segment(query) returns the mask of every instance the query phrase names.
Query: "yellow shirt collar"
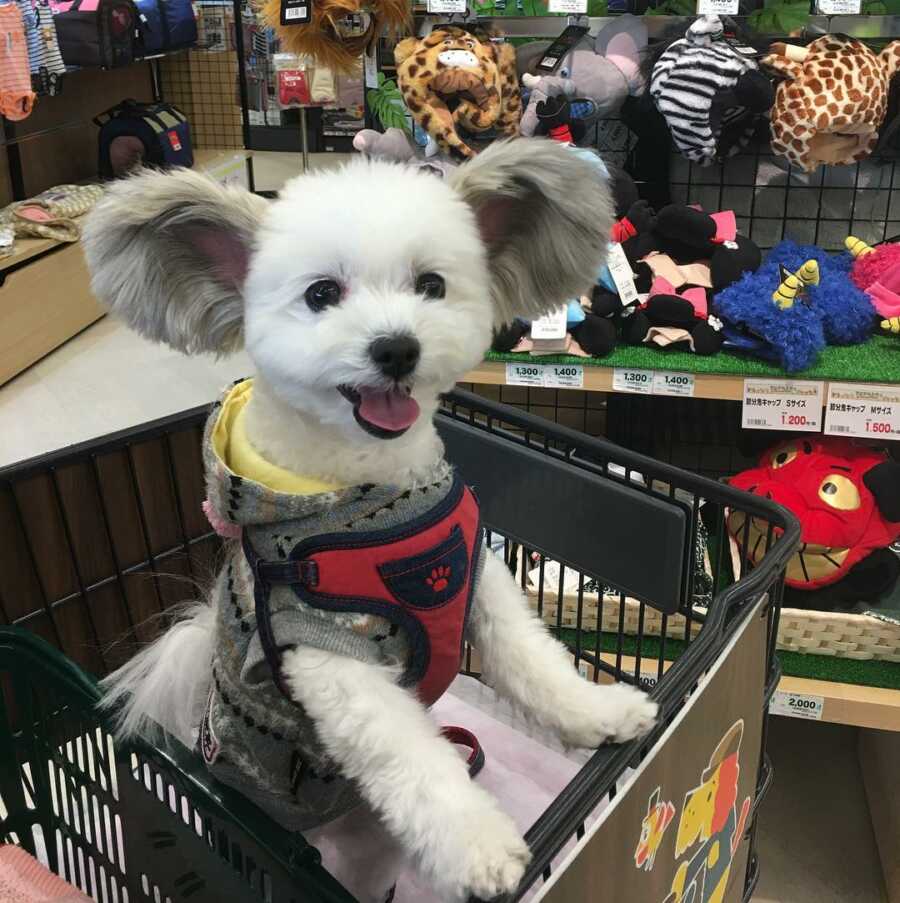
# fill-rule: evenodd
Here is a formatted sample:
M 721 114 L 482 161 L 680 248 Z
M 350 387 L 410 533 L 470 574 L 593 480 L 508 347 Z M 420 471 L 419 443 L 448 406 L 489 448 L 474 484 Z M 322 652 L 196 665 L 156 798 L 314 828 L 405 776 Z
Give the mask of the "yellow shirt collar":
M 264 486 L 274 491 L 298 495 L 309 495 L 337 490 L 343 487 L 339 484 L 331 483 L 294 473 L 268 461 L 251 445 L 246 434 L 246 406 L 252 395 L 252 380 L 248 379 L 234 386 L 224 398 L 212 435 L 212 444 L 215 452 L 233 473 Z

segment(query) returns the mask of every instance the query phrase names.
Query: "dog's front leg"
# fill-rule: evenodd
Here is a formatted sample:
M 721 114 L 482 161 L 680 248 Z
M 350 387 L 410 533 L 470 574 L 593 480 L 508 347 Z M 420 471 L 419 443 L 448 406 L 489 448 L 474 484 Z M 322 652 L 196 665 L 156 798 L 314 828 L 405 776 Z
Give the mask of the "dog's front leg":
M 485 791 L 471 781 L 460 754 L 444 739 L 420 702 L 408 691 L 397 685 L 395 671 L 308 647 L 300 647 L 284 655 L 284 673 L 293 696 L 315 722 L 318 737 L 346 777 L 356 782 L 361 795 L 445 900 L 459 900 L 472 893 L 487 899 L 516 888 L 531 854 L 514 823 Z
M 570 655 L 528 608 L 527 602 L 509 571 L 500 559 L 488 552 L 476 594 L 470 624 L 472 643 L 481 654 L 485 680 L 506 698 L 519 705 L 538 723 L 554 731 L 569 745 L 594 748 L 608 739 L 621 742 L 646 733 L 655 721 L 658 707 L 641 692 L 626 684 L 598 685 L 582 679 L 575 669 Z

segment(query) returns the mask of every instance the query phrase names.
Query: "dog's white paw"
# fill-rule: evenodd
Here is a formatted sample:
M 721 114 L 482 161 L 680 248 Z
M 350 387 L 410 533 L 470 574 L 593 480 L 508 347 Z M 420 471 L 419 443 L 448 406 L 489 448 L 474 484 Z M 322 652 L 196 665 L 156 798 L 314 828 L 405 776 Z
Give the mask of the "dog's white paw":
M 488 900 L 500 894 L 513 891 L 521 882 L 525 869 L 531 858 L 530 850 L 512 820 L 499 810 L 494 809 L 486 813 L 482 813 L 473 821 L 463 859 L 458 865 L 466 892 Z
M 445 830 L 440 837 L 442 866 L 435 862 L 433 878 L 442 900 L 464 901 L 472 895 L 488 900 L 517 888 L 531 859 L 531 853 L 514 822 L 492 803 L 469 808 L 463 830 L 454 838 Z
M 588 748 L 595 748 L 608 740 L 614 742 L 624 742 L 646 734 L 654 725 L 658 712 L 658 705 L 649 699 L 645 693 L 628 684 L 619 683 L 612 685 L 585 684 L 584 691 L 578 693 L 565 707 L 564 721 L 560 724 L 560 734 L 563 741 L 572 746 Z

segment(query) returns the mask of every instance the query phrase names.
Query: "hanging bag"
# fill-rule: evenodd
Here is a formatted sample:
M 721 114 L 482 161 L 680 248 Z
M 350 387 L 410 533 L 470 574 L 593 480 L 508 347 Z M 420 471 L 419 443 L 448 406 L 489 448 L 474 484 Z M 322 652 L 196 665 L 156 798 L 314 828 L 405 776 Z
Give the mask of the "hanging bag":
M 197 43 L 197 25 L 192 2 L 188 0 L 136 0 L 138 15 L 139 55 L 146 56 L 166 52 L 191 46 Z
M 124 176 L 137 165 L 160 168 L 191 167 L 193 163 L 189 123 L 183 113 L 172 105 L 164 102 L 148 104 L 127 100 L 97 117 L 94 121 L 99 127 L 99 173 L 102 178 L 109 179 Z
M 114 68 L 129 65 L 135 59 L 135 41 L 137 13 L 133 0 L 55 0 L 51 0 L 55 15 L 55 22 L 60 50 L 64 63 L 68 66 Z

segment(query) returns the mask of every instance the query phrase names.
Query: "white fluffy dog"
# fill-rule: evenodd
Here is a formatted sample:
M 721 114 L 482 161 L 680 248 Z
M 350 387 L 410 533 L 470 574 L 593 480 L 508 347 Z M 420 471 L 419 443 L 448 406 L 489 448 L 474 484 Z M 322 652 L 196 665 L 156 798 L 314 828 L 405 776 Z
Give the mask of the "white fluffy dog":
M 490 342 L 492 324 L 543 312 L 581 293 L 599 271 L 612 218 L 609 192 L 592 166 L 563 146 L 541 138 L 496 144 L 443 179 L 394 164 L 361 160 L 336 171 L 297 177 L 274 203 L 188 171 L 143 174 L 113 186 L 86 224 L 84 243 L 97 296 L 139 333 L 188 353 L 223 353 L 244 345 L 258 369 L 242 424 L 253 453 L 277 468 L 326 487 L 426 489 L 448 470 L 432 419 L 440 396 L 481 359 Z M 271 693 L 275 676 L 298 718 L 311 722 L 322 756 L 348 781 L 387 834 L 445 899 L 492 896 L 515 889 L 529 860 L 529 850 L 512 821 L 469 776 L 460 755 L 440 734 L 394 656 L 347 655 L 324 643 L 279 643 L 278 675 L 256 671 Z M 464 634 L 481 653 L 486 682 L 569 745 L 587 747 L 634 738 L 652 727 L 657 706 L 628 685 L 599 686 L 580 678 L 566 652 L 533 616 L 503 562 L 479 549 L 483 559 Z M 225 615 L 202 605 L 105 682 L 109 703 L 119 706 L 122 734 L 135 734 L 152 721 L 192 744 L 210 697 Z M 241 629 L 254 638 L 253 575 L 238 542 L 226 548 L 230 564 L 213 593 L 230 591 Z M 393 878 L 386 876 L 370 893 L 382 896 Z M 348 620 L 336 626 L 351 634 L 360 624 Z M 339 498 L 340 490 L 328 489 L 316 498 Z

